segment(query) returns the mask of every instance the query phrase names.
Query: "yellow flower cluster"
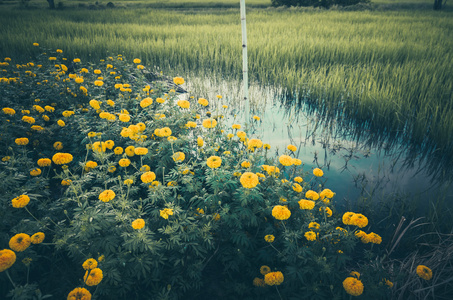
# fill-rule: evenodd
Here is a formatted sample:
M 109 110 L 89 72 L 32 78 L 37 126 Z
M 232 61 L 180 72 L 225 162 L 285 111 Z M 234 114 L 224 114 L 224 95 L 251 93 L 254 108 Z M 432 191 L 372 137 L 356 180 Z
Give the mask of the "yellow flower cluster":
M 284 276 L 283 276 L 282 272 L 278 271 L 274 272 L 271 272 L 266 274 L 264 278 L 265 283 L 270 286 L 282 284 L 284 280 Z
M 31 239 L 29 235 L 24 233 L 21 233 L 17 234 L 10 239 L 9 244 L 10 249 L 11 249 L 16 252 L 21 252 L 25 250 L 29 247 L 31 243 Z
M 421 278 L 425 280 L 431 280 L 433 275 L 432 272 L 432 270 L 428 267 L 424 265 L 418 265 L 416 268 L 416 274 Z
M 315 202 L 314 201 L 302 199 L 298 202 L 300 207 L 300 209 L 306 210 L 310 210 L 314 208 L 315 204 Z
M 253 151 L 257 148 L 258 148 L 262 147 L 263 143 L 260 139 L 250 139 L 247 146 L 249 150 Z
M 146 155 L 148 153 L 148 149 L 144 147 L 138 147 L 134 149 L 134 153 L 137 155 Z
M 356 278 L 352 277 L 347 277 L 343 282 L 343 286 L 346 292 L 351 295 L 354 296 L 360 296 L 363 292 L 364 287 L 362 282 Z
M 10 115 L 11 115 L 11 116 L 15 114 L 16 112 L 14 109 L 6 107 L 7 108 L 3 108 L 2 110 L 5 114 Z
M 343 215 L 342 220 L 345 225 L 350 225 L 357 226 L 361 228 L 362 228 L 368 225 L 368 219 L 362 214 L 358 214 L 351 212 L 347 212 Z
M 275 236 L 273 235 L 266 235 L 264 238 L 266 242 L 271 243 L 275 240 Z
M 147 171 L 149 172 L 146 172 L 141 175 L 141 179 L 143 183 L 149 183 L 155 180 L 156 176 L 154 172 L 153 172 Z
M 272 216 L 277 219 L 280 220 L 284 220 L 288 219 L 291 215 L 291 213 L 289 209 L 285 206 L 280 205 L 276 205 L 272 210 Z
M 71 154 L 67 153 L 57 153 L 53 155 L 52 160 L 55 164 L 59 165 L 66 164 L 70 163 L 73 159 L 73 157 Z
M 261 168 L 269 174 L 267 175 L 272 175 L 280 172 L 280 169 L 278 167 L 266 165 L 262 165 Z
M 155 129 L 154 134 L 155 135 L 159 137 L 169 137 L 172 133 L 171 129 L 169 127 L 165 127 L 160 129 Z
M 255 173 L 249 172 L 245 172 L 241 175 L 240 180 L 240 181 L 243 187 L 246 188 L 250 189 L 255 187 L 257 186 L 259 182 L 259 178 L 258 177 Z
M 289 157 L 291 156 L 285 155 L 281 155 L 279 158 L 279 162 L 284 166 L 289 166 L 293 165 L 293 158 Z
M 186 160 L 185 159 L 185 154 L 182 152 L 177 152 L 175 153 L 174 153 L 172 157 L 175 162 L 182 161 Z
M 217 125 L 217 121 L 214 119 L 210 119 L 212 118 L 203 120 L 202 125 L 205 128 L 213 128 Z
M 103 278 L 103 274 L 101 269 L 97 268 L 93 268 L 95 269 L 87 270 L 84 276 L 84 280 L 85 284 L 89 286 L 93 286 L 97 285 L 101 282 Z
M 43 242 L 45 238 L 45 234 L 42 232 L 38 232 L 34 234 L 31 237 L 31 243 L 34 244 L 39 244 Z
M 26 206 L 29 203 L 30 199 L 28 195 L 20 195 L 20 196 L 13 199 L 12 200 L 12 206 L 15 208 L 22 208 Z
M 190 107 L 190 102 L 186 100 L 178 100 L 177 103 L 178 106 L 182 108 L 189 109 Z
M 317 168 L 316 167 L 313 171 L 313 174 L 317 177 L 322 177 L 324 173 L 323 172 L 321 169 Z
M 169 219 L 167 218 L 171 215 L 173 215 L 173 209 L 168 208 L 164 208 L 166 209 L 160 210 L 160 216 L 165 219 Z
M 6 270 L 12 266 L 15 263 L 16 259 L 16 255 L 13 250 L 12 252 L 10 249 L 2 249 L 4 250 L 0 250 L 0 272 L 2 272 Z
M 19 138 L 15 139 L 15 143 L 18 145 L 27 145 L 29 142 L 28 138 L 24 138 L 26 137 L 22 138 Z
M 92 295 L 91 294 L 87 289 L 79 287 L 77 287 L 68 294 L 67 300 L 91 300 Z
M 141 229 L 145 226 L 145 222 L 144 219 L 137 219 L 133 221 L 132 224 L 133 229 L 137 229 L 135 230 Z
M 101 192 L 99 196 L 99 200 L 101 200 L 103 202 L 108 202 L 114 199 L 116 195 L 113 190 L 106 190 L 102 192 Z
M 207 166 L 212 169 L 217 168 L 221 166 L 222 160 L 219 156 L 212 156 L 207 159 Z
M 197 125 L 196 122 L 190 121 L 188 121 L 185 125 L 186 128 L 196 128 Z
M 206 106 L 210 105 L 209 104 L 208 100 L 207 100 L 203 98 L 199 98 L 198 101 L 199 104 L 206 107 Z
M 85 261 L 82 265 L 82 267 L 86 270 L 90 270 L 96 268 L 98 266 L 98 262 L 94 259 L 92 258 L 90 258 L 86 260 Z

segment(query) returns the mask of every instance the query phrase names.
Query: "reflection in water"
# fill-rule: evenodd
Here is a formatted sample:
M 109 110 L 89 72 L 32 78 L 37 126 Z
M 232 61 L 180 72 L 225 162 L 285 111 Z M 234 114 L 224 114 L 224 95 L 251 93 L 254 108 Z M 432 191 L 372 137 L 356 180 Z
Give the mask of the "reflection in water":
M 408 139 L 403 132 L 388 132 L 384 126 L 376 127 L 367 122 L 358 123 L 337 115 L 330 115 L 325 111 L 316 109 L 307 104 L 301 99 L 294 101 L 285 97 L 282 90 L 274 87 L 250 85 L 250 98 L 251 116 L 258 115 L 262 120 L 252 126 L 251 131 L 254 137 L 261 138 L 264 143 L 269 143 L 277 156 L 285 151 L 287 145 L 292 144 L 298 147 L 296 157 L 303 161 L 303 172 L 309 172 L 316 167 L 322 168 L 327 178 L 326 187 L 335 191 L 337 201 L 345 200 L 353 202 L 360 197 L 372 198 L 376 196 L 403 194 L 433 199 L 433 192 L 445 188 L 451 189 L 453 169 L 452 153 L 443 153 L 435 148 L 429 140 L 417 145 Z M 242 95 L 241 84 L 237 81 L 217 78 L 213 76 L 201 78 L 195 76 L 187 80 L 187 89 L 192 96 L 206 98 L 212 102 L 216 102 L 216 95 L 223 95 L 222 104 L 227 104 L 232 113 L 226 117 L 227 122 L 244 124 L 244 114 L 245 104 L 241 103 Z M 450 193 L 447 200 L 453 201 Z M 214 115 L 216 105 L 211 108 Z

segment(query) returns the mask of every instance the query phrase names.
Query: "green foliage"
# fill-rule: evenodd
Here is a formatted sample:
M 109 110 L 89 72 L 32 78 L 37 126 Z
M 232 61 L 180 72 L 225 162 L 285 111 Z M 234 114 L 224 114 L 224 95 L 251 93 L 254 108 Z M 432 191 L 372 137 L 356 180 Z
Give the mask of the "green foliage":
M 70 62 L 63 51 L 45 50 L 34 45 L 35 62 L 13 64 L 9 58 L 1 65 L 2 133 L 0 144 L 0 185 L 5 192 L 0 195 L 1 233 L 0 248 L 7 249 L 15 233 L 45 233 L 44 241 L 17 252 L 17 261 L 7 271 L 13 285 L 17 282 L 29 287 L 31 282 L 47 293 L 61 299 L 76 287 L 85 287 L 97 299 L 137 299 L 145 297 L 163 299 L 183 299 L 207 289 L 205 296 L 220 297 L 213 287 L 221 285 L 223 296 L 239 299 L 254 298 L 273 299 L 279 295 L 286 299 L 339 299 L 347 296 L 341 284 L 354 266 L 352 262 L 379 258 L 372 249 L 381 242 L 371 238 L 363 244 L 357 235 L 358 225 L 346 222 L 335 211 L 333 195 L 328 194 L 322 179 L 302 170 L 297 159 L 290 158 L 292 165 L 286 167 L 268 155 L 268 147 L 251 148 L 246 136 L 241 136 L 219 107 L 220 98 L 210 99 L 207 108 L 188 95 L 189 109 L 178 104 L 177 86 L 160 77 L 150 82 L 139 61 L 129 62 L 125 56 L 108 57 L 98 63 Z M 360 269 L 365 287 L 363 298 L 386 299 L 390 290 L 382 284 L 382 279 L 391 277 L 384 267 L 379 272 Z M 84 281 L 84 261 L 95 259 L 104 276 L 98 285 L 89 287 Z M 264 265 L 285 275 L 278 287 L 254 285 L 254 279 L 264 279 L 259 268 Z M 42 172 L 35 177 L 31 172 L 42 158 L 53 158 L 51 166 L 39 166 Z M 12 199 L 27 194 L 31 201 L 23 208 L 14 207 Z M 71 153 L 72 160 L 59 165 L 55 157 L 60 153 Z M 313 197 L 313 209 L 302 209 L 299 200 Z M 217 116 L 217 126 L 210 128 L 204 124 L 210 114 Z M 1 279 L 2 291 L 11 290 L 10 282 L 5 277 Z M 282 205 L 291 215 L 279 216 L 274 210 Z M 293 184 L 296 176 L 304 177 L 301 191 Z M 221 158 L 220 166 L 212 165 L 209 159 L 215 155 Z M 257 181 L 246 182 L 243 176 L 248 171 Z M 174 160 L 175 152 L 184 152 L 184 160 Z M 28 137 L 29 144 L 21 145 L 15 139 Z M 153 101 L 148 107 L 141 101 L 152 97 Z M 131 160 L 128 166 L 119 163 L 121 159 Z M 137 226 L 137 219 L 143 219 L 144 227 Z M 110 191 L 111 199 L 104 196 L 104 191 Z M 17 284 L 11 293 L 16 293 L 21 286 Z M 62 149 L 57 148 L 56 142 L 62 142 Z M 273 241 L 264 239 L 272 234 Z M 196 139 L 203 138 L 203 146 Z M 294 155 L 287 149 L 285 155 Z M 191 128 L 189 121 L 197 125 Z
M 348 6 L 355 5 L 361 3 L 368 3 L 371 1 L 367 0 L 271 0 L 272 5 L 275 6 L 305 6 L 321 7 L 328 8 L 334 5 L 343 6 Z

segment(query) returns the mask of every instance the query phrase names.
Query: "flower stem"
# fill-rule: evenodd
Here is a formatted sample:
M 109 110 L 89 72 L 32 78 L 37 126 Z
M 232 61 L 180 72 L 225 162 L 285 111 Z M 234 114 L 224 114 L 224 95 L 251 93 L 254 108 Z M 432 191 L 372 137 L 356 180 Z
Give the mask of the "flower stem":
M 7 276 L 12 284 L 15 289 L 16 287 L 16 286 L 12 279 L 11 278 L 9 273 L 7 269 L 5 272 Z

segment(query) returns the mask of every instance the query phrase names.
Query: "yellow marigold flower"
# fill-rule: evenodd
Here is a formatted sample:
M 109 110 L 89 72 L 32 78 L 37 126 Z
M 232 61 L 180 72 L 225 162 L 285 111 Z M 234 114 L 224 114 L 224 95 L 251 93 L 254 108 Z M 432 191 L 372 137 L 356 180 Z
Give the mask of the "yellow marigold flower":
M 48 122 L 50 119 L 47 115 L 43 115 L 42 117 L 44 121 Z
M 115 144 L 113 140 L 107 140 L 106 142 L 105 140 L 105 144 L 104 142 L 106 148 L 111 150 L 114 146 Z
M 245 172 L 241 175 L 240 180 L 240 181 L 243 187 L 246 188 L 250 189 L 255 187 L 258 185 L 259 181 L 258 175 L 254 174 L 256 173 L 249 172 Z
M 246 136 L 247 136 L 245 132 L 243 131 L 239 131 L 236 133 L 238 137 L 242 140 L 245 140 Z
M 197 138 L 197 143 L 198 147 L 202 147 L 204 144 L 204 142 L 202 138 L 200 137 Z
M 132 225 L 133 229 L 141 229 L 145 226 L 145 222 L 144 219 L 140 219 L 142 218 L 138 219 L 137 219 L 132 222 Z
M 133 61 L 133 63 L 138 64 L 142 63 L 141 62 L 141 60 L 137 58 L 136 57 Z
M 239 124 L 233 124 L 232 127 L 232 129 L 240 129 L 241 127 L 241 125 Z
M 421 278 L 427 280 L 431 280 L 432 277 L 433 279 L 433 272 L 431 269 L 424 265 L 418 265 L 416 271 L 417 275 Z
M 53 155 L 52 160 L 54 163 L 59 165 L 66 164 L 70 163 L 73 159 L 73 157 L 71 154 L 67 153 L 55 153 L 57 154 Z
M 196 122 L 190 121 L 186 123 L 185 126 L 187 128 L 196 128 L 197 125 Z
M 150 171 L 150 167 L 148 165 L 144 165 L 140 167 L 140 171 L 142 172 L 146 172 Z
M 264 238 L 266 242 L 271 243 L 275 240 L 275 236 L 273 235 L 266 235 Z
M 311 231 L 309 231 L 304 234 L 305 238 L 309 241 L 315 241 L 316 239 L 316 234 L 315 232 L 310 230 Z
M 346 225 L 354 225 L 351 222 L 351 218 L 356 214 L 353 212 L 348 212 L 344 213 L 344 214 L 342 218 L 342 222 Z
M 164 208 L 166 209 L 160 210 L 160 216 L 164 218 L 165 219 L 169 219 L 167 218 L 171 215 L 173 215 L 173 210 L 169 208 Z
M 104 142 L 98 142 L 100 141 L 93 143 L 92 148 L 94 151 L 101 152 L 105 152 L 106 150 L 106 146 Z
M 335 194 L 329 189 L 323 189 L 325 190 L 321 191 L 319 195 L 320 195 L 321 199 L 328 198 L 330 199 L 334 197 Z
M 290 156 L 286 155 L 282 155 L 279 157 L 279 161 L 282 165 L 287 166 L 291 166 L 293 164 L 293 160 Z
M 173 81 L 176 85 L 179 85 L 184 84 L 185 81 L 184 80 L 182 77 L 175 77 L 174 76 Z
M 294 183 L 292 186 L 293 190 L 297 192 L 297 193 L 301 193 L 303 189 L 302 186 L 301 187 L 298 183 Z
M 42 169 L 36 168 L 30 171 L 30 173 L 31 176 L 37 176 L 41 175 L 42 171 L 40 170 Z
M 265 275 L 271 272 L 271 271 L 270 267 L 269 267 L 265 265 L 264 265 L 260 267 L 260 273 L 263 275 Z
M 62 120 L 58 120 L 57 123 L 60 127 L 64 127 L 65 126 L 65 122 Z
M 276 272 L 271 272 L 266 274 L 264 280 L 267 285 L 271 286 L 275 285 L 279 285 L 284 282 L 284 277 L 282 273 L 283 272 L 278 271 Z
M 265 285 L 264 279 L 263 279 L 256 277 L 255 279 L 254 277 L 253 284 L 255 286 L 260 287 L 264 287 Z
M 33 43 L 33 46 L 38 47 L 39 45 L 39 43 Z
M 303 181 L 302 177 L 298 177 L 300 176 L 296 177 L 295 176 L 294 181 L 295 181 L 299 183 L 301 183 Z
M 58 142 L 60 141 L 56 142 L 53 144 L 53 148 L 56 150 L 60 150 L 63 149 L 63 145 L 62 142 Z
M 165 101 L 163 98 L 162 98 L 156 98 L 156 102 L 161 104 L 166 102 Z
M 372 231 L 369 235 L 368 233 L 368 237 L 371 243 L 377 244 L 381 244 L 382 240 L 381 236 L 373 232 Z
M 99 196 L 99 200 L 101 200 L 103 202 L 108 202 L 114 199 L 116 195 L 113 190 L 106 190 L 102 192 L 101 192 Z
M 284 220 L 288 219 L 291 215 L 291 213 L 289 209 L 285 206 L 279 205 L 275 205 L 272 211 L 272 215 L 277 219 L 280 220 Z
M 37 125 L 32 125 L 31 128 L 33 130 L 38 131 L 42 131 L 45 129 L 41 126 Z
M 109 99 L 109 100 L 106 101 L 107 104 L 112 107 L 115 106 L 115 102 Z
M 12 251 L 9 249 L 2 249 L 4 250 L 0 250 L 0 272 L 2 272 L 6 270 L 12 266 L 15 263 L 16 259 L 16 254 Z
M 171 181 L 167 183 L 167 186 L 171 187 L 172 186 L 177 186 L 177 182 L 175 181 Z
M 42 243 L 45 238 L 45 234 L 42 232 L 38 232 L 34 234 L 31 237 L 31 243 L 34 244 L 38 244 Z
M 174 153 L 172 157 L 175 162 L 180 161 L 184 161 L 185 157 L 185 154 L 182 152 L 177 152 L 175 153 Z
M 388 288 L 392 288 L 393 287 L 393 283 L 390 281 L 386 279 L 384 279 L 384 282 L 386 286 L 387 284 Z
M 178 100 L 177 103 L 178 106 L 182 108 L 189 109 L 190 107 L 190 102 L 186 100 Z
M 297 147 L 291 144 L 287 146 L 287 149 L 293 152 L 297 151 Z
M 324 207 L 326 208 L 320 207 L 319 211 L 322 212 L 324 208 L 324 212 L 325 211 L 327 217 L 331 217 L 333 212 L 332 211 L 329 207 Z
M 125 179 L 123 183 L 126 185 L 128 185 L 128 186 L 133 184 L 133 180 L 131 179 L 126 179 L 126 181 Z
M 217 168 L 221 166 L 222 160 L 219 156 L 212 156 L 207 159 L 207 166 L 211 168 L 212 169 Z
M 69 117 L 73 115 L 74 115 L 74 111 L 66 111 L 68 110 L 64 111 L 63 110 L 62 115 L 65 117 Z
M 254 149 L 262 147 L 263 144 L 261 140 L 259 139 L 250 139 L 247 144 L 249 150 L 256 150 Z
M 312 190 L 308 190 L 305 194 L 305 198 L 306 198 L 313 200 L 318 200 L 319 198 L 319 194 Z
M 153 103 L 153 99 L 148 97 L 144 99 L 140 102 L 140 106 L 143 108 L 145 108 L 149 106 Z
M 322 177 L 324 173 L 323 172 L 321 169 L 317 168 L 316 167 L 313 171 L 313 174 L 317 177 Z
M 128 146 L 127 148 L 126 146 L 125 152 L 127 156 L 131 157 L 135 155 L 135 147 L 133 146 Z
M 10 115 L 11 115 L 11 116 L 15 114 L 16 112 L 14 109 L 10 108 L 3 108 L 2 110 L 5 114 Z
M 260 121 L 260 117 L 259 117 L 255 115 L 253 117 L 254 120 L 259 121 Z
M 89 286 L 93 286 L 97 285 L 101 282 L 103 278 L 103 274 L 101 269 L 97 268 L 95 268 L 91 270 L 87 270 L 84 276 L 84 280 L 85 284 Z
M 2 161 L 5 162 L 9 161 L 11 158 L 10 156 L 6 156 L 2 158 Z
M 130 115 L 126 114 L 120 114 L 119 116 L 119 120 L 123 122 L 129 122 L 131 118 L 130 119 Z
M 297 166 L 301 165 L 302 163 L 303 162 L 299 159 L 295 158 L 293 160 L 293 164 Z
M 10 249 L 16 252 L 21 252 L 25 250 L 29 247 L 31 243 L 31 239 L 29 235 L 24 233 L 20 233 L 18 234 L 17 234 L 10 239 L 9 244 Z
M 245 168 L 249 168 L 251 164 L 251 163 L 247 161 L 243 161 L 241 164 L 242 167 Z
M 203 119 L 202 126 L 204 127 L 210 129 L 208 128 L 213 128 L 217 125 L 217 121 L 214 119 L 205 119 L 204 121 Z
M 129 159 L 125 158 L 119 160 L 119 165 L 122 167 L 128 167 L 130 165 L 131 161 Z
M 165 128 L 161 128 L 160 132 L 160 136 L 163 137 L 169 137 L 172 133 L 171 129 L 168 127 L 163 127 Z
M 98 263 L 95 259 L 91 258 L 87 259 L 82 265 L 83 269 L 87 270 L 91 270 L 92 269 L 97 268 L 98 264 Z
M 150 171 L 146 172 L 141 175 L 141 179 L 143 183 L 147 183 L 151 182 L 155 180 L 156 176 L 154 172 L 153 172 Z
M 208 106 L 209 103 L 208 100 L 207 100 L 203 98 L 199 98 L 198 101 L 199 104 L 203 106 Z
M 144 147 L 138 147 L 134 149 L 134 153 L 137 155 L 146 155 L 148 153 L 148 149 Z
M 48 59 L 51 61 L 55 61 L 56 59 L 56 57 L 49 57 Z
M 38 166 L 42 167 L 46 167 L 51 165 L 51 160 L 48 158 L 41 158 L 40 160 L 39 158 L 37 162 Z
M 72 180 L 66 179 L 65 179 L 61 181 L 61 185 L 65 186 L 69 186 L 71 184 Z
M 12 200 L 12 206 L 15 208 L 22 208 L 26 206 L 29 203 L 30 199 L 28 195 L 21 195 L 13 199 Z
M 15 143 L 18 145 L 27 145 L 29 142 L 28 138 L 17 138 L 16 140 L 15 138 Z
M 123 152 L 123 148 L 121 147 L 117 147 L 114 149 L 114 153 L 117 155 L 121 155 Z
M 351 225 L 354 225 L 359 227 L 362 228 L 368 225 L 368 219 L 362 214 L 353 214 L 355 215 L 351 216 L 350 221 Z
M 343 282 L 343 286 L 346 292 L 351 295 L 354 296 L 360 296 L 363 292 L 364 287 L 362 282 L 359 280 L 353 277 L 347 277 Z
M 92 161 L 88 161 L 85 165 L 85 171 L 88 171 L 98 166 L 97 162 Z
M 97 69 L 96 68 L 93 72 L 93 73 L 98 75 L 102 73 L 101 70 Z
M 310 222 L 308 227 L 309 229 L 313 228 L 314 229 L 318 229 L 320 228 L 320 224 L 316 222 Z

